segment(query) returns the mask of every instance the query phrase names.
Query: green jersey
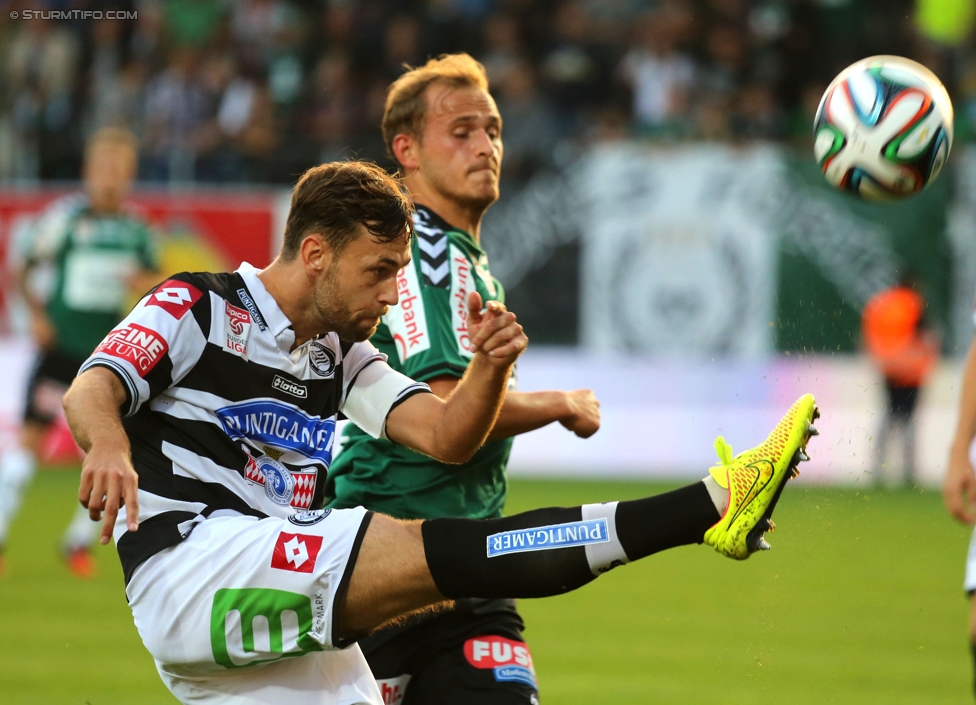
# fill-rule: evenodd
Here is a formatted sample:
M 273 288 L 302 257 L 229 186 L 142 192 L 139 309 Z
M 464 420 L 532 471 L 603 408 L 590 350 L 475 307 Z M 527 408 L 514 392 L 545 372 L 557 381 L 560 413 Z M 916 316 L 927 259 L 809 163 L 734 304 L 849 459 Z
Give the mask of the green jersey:
M 398 274 L 399 303 L 385 317 L 370 342 L 387 355 L 390 366 L 420 382 L 447 375 L 461 378 L 473 354 L 468 350 L 467 297 L 473 286 L 485 300 L 504 301 L 503 288 L 490 274 L 485 253 L 469 234 L 452 227 L 429 210 L 419 206 L 414 217 L 416 235 L 412 244 L 412 262 Z M 399 518 L 424 518 L 451 517 L 486 518 L 500 516 L 506 493 L 505 471 L 513 439 L 487 442 L 466 465 L 447 465 L 387 440 L 373 438 L 351 424 L 347 427 L 343 448 L 329 470 L 328 489 L 335 498 L 329 506 L 340 507 L 362 506 Z
M 102 340 L 125 315 L 128 291 L 127 278 L 141 269 L 157 269 L 152 239 L 147 226 L 140 220 L 127 213 L 99 214 L 92 211 L 85 197 L 70 197 L 56 202 L 41 215 L 29 233 L 29 241 L 25 243 L 24 260 L 47 273 L 48 295 L 46 309 L 56 333 L 56 350 L 81 360 L 87 358 Z

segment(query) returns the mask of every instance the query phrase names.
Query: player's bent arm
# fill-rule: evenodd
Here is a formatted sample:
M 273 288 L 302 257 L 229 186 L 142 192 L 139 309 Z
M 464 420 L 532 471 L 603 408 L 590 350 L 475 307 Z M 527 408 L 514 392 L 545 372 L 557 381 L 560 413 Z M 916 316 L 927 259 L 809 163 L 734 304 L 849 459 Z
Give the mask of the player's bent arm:
M 505 394 L 511 365 L 500 367 L 489 362 L 484 354 L 477 354 L 452 394 L 445 401 L 434 394 L 418 394 L 411 396 L 391 411 L 386 421 L 386 434 L 389 439 L 432 457 L 442 462 L 457 464 L 467 462 L 484 443 L 495 422 Z
M 591 390 L 584 389 L 570 391 L 552 390 L 528 392 L 508 391 L 488 440 L 501 440 L 532 431 L 558 421 L 581 438 L 587 438 L 594 434 L 600 427 L 599 403 Z M 456 377 L 445 375 L 428 381 L 431 391 L 442 399 L 447 399 L 460 382 Z
M 949 462 L 943 486 L 943 497 L 947 508 L 951 514 L 961 521 L 971 524 L 976 520 L 973 509 L 976 499 L 976 478 L 969 460 L 969 448 L 976 434 L 976 338 L 974 338 L 966 359 L 962 381 L 959 406 L 959 416 L 954 438 L 950 451 Z
M 127 508 L 128 531 L 136 531 L 138 526 L 138 477 L 132 465 L 129 442 L 121 422 L 120 408 L 127 400 L 126 390 L 116 374 L 103 367 L 91 367 L 77 377 L 63 398 L 63 404 L 70 429 L 75 440 L 87 454 L 83 464 L 78 500 L 88 509 L 91 520 L 98 520 L 105 513 L 100 542 L 106 544 L 111 536 L 119 508 L 124 504 Z

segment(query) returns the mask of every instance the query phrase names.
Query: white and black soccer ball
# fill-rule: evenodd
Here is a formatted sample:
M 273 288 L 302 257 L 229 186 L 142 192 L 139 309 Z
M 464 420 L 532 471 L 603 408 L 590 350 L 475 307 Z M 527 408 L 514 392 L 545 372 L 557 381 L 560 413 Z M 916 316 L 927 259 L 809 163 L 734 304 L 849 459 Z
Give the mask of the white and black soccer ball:
M 820 102 L 814 123 L 815 155 L 827 181 L 835 187 L 871 201 L 893 200 L 908 197 L 924 189 L 940 172 L 950 151 L 953 134 L 953 109 L 948 93 L 935 74 L 920 64 L 902 57 L 881 55 L 867 58 L 850 65 L 832 81 Z

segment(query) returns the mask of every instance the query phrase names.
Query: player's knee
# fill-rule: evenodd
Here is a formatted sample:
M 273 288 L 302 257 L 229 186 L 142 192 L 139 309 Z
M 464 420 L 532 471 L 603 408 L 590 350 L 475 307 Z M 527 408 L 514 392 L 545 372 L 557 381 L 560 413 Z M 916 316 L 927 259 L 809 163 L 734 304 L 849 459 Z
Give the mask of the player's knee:
M 401 615 L 443 600 L 434 583 L 427 566 L 420 521 L 402 521 L 378 514 L 374 514 L 366 531 L 351 575 L 348 591 L 340 607 L 340 627 L 344 637 L 359 636 Z

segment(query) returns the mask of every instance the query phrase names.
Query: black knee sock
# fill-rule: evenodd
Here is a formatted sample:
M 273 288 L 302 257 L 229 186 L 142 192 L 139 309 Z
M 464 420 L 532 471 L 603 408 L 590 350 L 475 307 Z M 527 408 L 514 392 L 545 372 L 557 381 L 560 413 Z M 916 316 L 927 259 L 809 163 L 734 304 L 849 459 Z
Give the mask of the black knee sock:
M 547 508 L 493 520 L 436 519 L 424 522 L 422 529 L 428 566 L 438 588 L 446 597 L 515 598 L 541 597 L 559 594 L 578 588 L 614 567 L 668 548 L 702 541 L 705 531 L 720 518 L 706 487 L 696 484 L 665 494 L 633 501 L 586 505 L 569 508 Z

